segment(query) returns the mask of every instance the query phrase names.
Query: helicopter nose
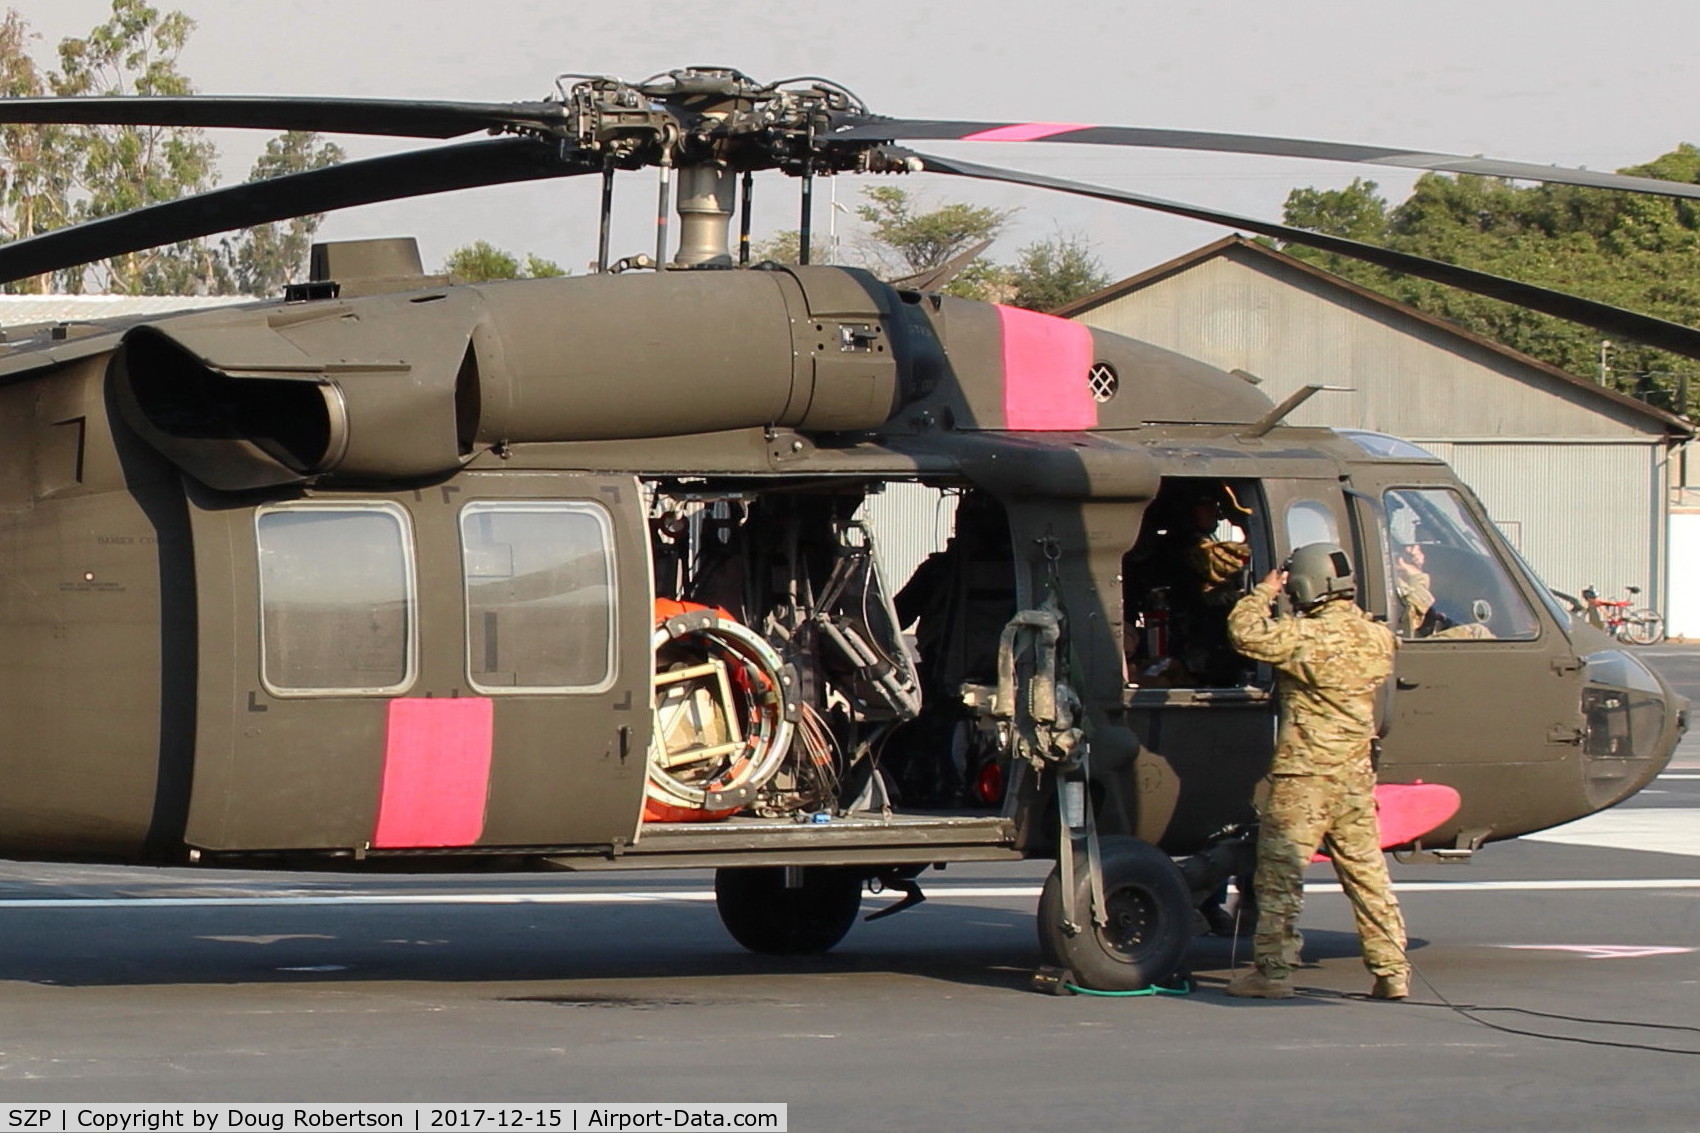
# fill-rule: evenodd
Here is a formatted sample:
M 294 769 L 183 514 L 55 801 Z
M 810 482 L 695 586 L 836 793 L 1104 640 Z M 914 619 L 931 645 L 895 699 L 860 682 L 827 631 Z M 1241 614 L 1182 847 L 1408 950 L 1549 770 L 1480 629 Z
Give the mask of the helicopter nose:
M 1668 764 L 1687 726 L 1688 703 L 1638 658 L 1620 649 L 1606 649 L 1584 657 L 1586 683 L 1581 694 L 1582 735 L 1581 748 L 1584 787 L 1590 804 L 1600 810 L 1629 797 L 1656 777 Z

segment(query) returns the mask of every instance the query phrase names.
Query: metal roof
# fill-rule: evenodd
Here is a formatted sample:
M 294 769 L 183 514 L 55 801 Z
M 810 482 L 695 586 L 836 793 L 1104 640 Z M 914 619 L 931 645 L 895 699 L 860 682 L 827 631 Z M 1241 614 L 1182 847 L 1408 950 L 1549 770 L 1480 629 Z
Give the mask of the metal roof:
M 1241 254 L 1264 258 L 1270 263 L 1307 274 L 1323 283 L 1428 325 L 1450 336 L 1497 354 L 1582 392 L 1586 398 L 1601 399 L 1657 422 L 1671 434 L 1686 440 L 1695 436 L 1696 426 L 1688 420 L 1576 375 L 1493 340 L 1235 233 L 1127 278 L 1050 312 L 1060 317 L 1074 318 L 1219 256 Z
M 40 295 L 0 295 L 0 327 L 47 323 L 96 321 L 102 319 L 157 315 L 201 308 L 255 302 L 254 298 L 247 296 L 153 296 L 44 294 Z

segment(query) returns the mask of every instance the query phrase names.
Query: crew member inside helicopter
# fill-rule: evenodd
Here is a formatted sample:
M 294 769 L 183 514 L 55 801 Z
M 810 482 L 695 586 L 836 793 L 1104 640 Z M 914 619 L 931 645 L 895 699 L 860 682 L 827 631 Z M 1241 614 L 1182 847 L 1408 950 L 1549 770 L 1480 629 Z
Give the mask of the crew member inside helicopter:
M 994 805 L 1001 786 L 994 789 L 984 775 L 984 747 L 963 701 L 968 689 L 996 686 L 999 638 L 1016 609 L 1014 568 L 1007 515 L 993 496 L 972 489 L 961 497 L 955 515 L 954 531 L 945 548 L 926 557 L 893 599 L 900 625 L 914 628 L 922 701 L 921 715 L 901 727 L 885 746 L 886 765 L 896 775 L 899 798 L 912 806 Z
M 1226 630 L 1226 615 L 1244 588 L 1252 557 L 1249 541 L 1252 511 L 1240 502 L 1242 493 L 1224 480 L 1166 482 L 1148 509 L 1138 540 L 1123 560 L 1123 598 L 1130 683 L 1160 687 L 1231 687 L 1245 682 L 1247 663 L 1229 645 Z
M 1425 523 L 1405 497 L 1415 497 L 1415 491 L 1390 493 L 1389 527 L 1393 535 L 1393 590 L 1397 600 L 1391 626 L 1401 638 L 1466 639 L 1484 640 L 1496 636 L 1488 624 L 1496 605 L 1509 608 L 1505 588 L 1497 584 L 1494 572 L 1485 572 L 1489 581 L 1484 581 L 1485 553 L 1476 542 L 1446 531 L 1439 522 Z
M 1394 554 L 1395 593 L 1399 601 L 1399 616 L 1397 630 L 1402 637 L 1415 637 L 1433 612 L 1434 597 L 1430 588 L 1430 577 L 1424 570 L 1426 554 L 1421 543 L 1400 544 Z

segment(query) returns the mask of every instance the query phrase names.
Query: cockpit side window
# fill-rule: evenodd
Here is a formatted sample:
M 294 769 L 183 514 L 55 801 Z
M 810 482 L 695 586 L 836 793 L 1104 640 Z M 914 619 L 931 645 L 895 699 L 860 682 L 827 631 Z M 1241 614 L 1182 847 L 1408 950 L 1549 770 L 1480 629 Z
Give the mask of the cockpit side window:
M 1403 488 L 1386 491 L 1384 501 L 1393 568 L 1394 605 L 1391 621 L 1396 632 L 1407 640 L 1527 640 L 1538 636 L 1539 621 L 1458 493 L 1448 488 Z

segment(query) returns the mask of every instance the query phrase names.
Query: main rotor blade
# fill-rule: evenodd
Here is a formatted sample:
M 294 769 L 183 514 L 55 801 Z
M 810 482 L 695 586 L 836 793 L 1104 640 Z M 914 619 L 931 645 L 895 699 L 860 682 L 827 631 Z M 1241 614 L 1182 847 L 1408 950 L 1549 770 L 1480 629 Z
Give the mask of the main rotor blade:
M 1110 188 L 916 153 L 927 171 L 1055 190 L 1126 204 L 1252 232 L 1334 253 L 1535 310 L 1689 357 L 1700 358 L 1700 330 L 1587 299 L 1455 265 L 1316 232 Z
M 0 98 L 0 124 L 104 125 L 249 128 L 432 138 L 447 138 L 488 129 L 539 128 L 564 121 L 564 107 L 558 102 L 492 103 L 296 97 L 237 96 L 114 96 L 88 97 Z
M 473 187 L 575 175 L 600 170 L 601 163 L 559 157 L 556 145 L 525 138 L 500 138 L 373 158 L 216 190 L 0 245 L 0 282 L 7 282 L 124 254 L 226 231 L 335 209 Z
M 1557 166 L 1363 145 L 1248 135 L 1152 128 L 1052 123 L 1001 123 L 931 120 L 869 119 L 825 136 L 826 140 L 936 140 L 1056 142 L 1162 148 L 1304 158 L 1446 172 L 1463 173 L 1700 199 L 1700 185 Z

